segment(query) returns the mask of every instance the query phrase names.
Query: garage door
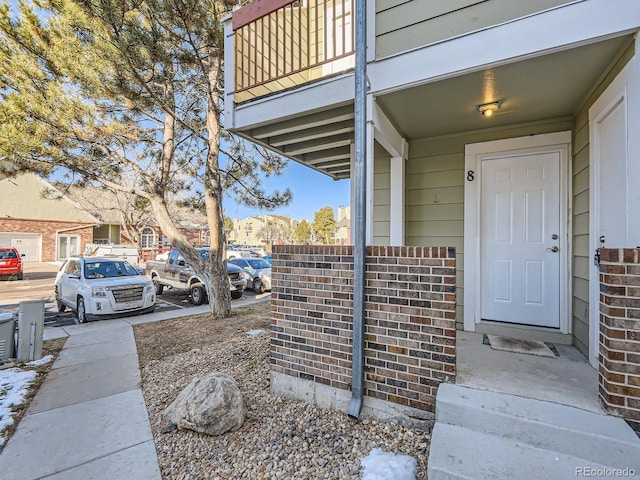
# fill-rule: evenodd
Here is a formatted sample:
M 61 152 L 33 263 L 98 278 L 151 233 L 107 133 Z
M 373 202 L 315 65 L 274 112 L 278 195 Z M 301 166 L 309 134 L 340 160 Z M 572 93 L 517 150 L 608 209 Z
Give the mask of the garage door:
M 37 234 L 15 233 L 0 233 L 0 247 L 15 247 L 20 254 L 25 254 L 24 261 L 41 261 L 41 235 Z

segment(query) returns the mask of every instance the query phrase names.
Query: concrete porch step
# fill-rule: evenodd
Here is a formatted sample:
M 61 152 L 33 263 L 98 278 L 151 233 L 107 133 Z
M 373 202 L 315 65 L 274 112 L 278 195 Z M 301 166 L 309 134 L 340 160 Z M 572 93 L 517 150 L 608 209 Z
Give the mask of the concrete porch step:
M 589 472 L 602 471 L 607 467 L 575 457 L 556 453 L 500 437 L 450 425 L 436 423 L 432 433 L 430 454 L 428 464 L 428 480 L 476 479 L 480 480 L 529 479 L 564 480 L 579 477 L 577 467 Z M 603 475 L 582 475 L 603 478 L 610 478 Z
M 439 388 L 436 406 L 436 424 L 433 431 L 429 463 L 429 478 L 525 478 L 574 478 L 578 467 L 599 469 L 628 468 L 640 475 L 640 439 L 622 419 L 590 412 L 562 405 L 510 395 L 484 391 L 444 383 Z

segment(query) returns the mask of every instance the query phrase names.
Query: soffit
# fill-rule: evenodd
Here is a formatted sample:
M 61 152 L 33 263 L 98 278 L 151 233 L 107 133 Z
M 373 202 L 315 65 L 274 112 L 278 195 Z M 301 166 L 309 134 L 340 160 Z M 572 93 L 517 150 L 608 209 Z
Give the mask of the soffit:
M 402 134 L 409 140 L 483 129 L 574 115 L 600 77 L 628 40 L 626 36 L 514 63 L 412 88 L 376 98 L 378 103 Z M 478 104 L 500 101 L 500 108 L 489 119 L 478 112 Z

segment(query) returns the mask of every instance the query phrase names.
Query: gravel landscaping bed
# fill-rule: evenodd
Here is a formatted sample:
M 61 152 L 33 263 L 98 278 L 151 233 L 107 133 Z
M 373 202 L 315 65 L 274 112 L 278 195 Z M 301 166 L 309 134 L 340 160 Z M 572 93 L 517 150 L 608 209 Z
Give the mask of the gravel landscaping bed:
M 354 421 L 344 413 L 319 409 L 304 402 L 271 395 L 269 387 L 269 302 L 239 310 L 229 319 L 213 320 L 205 314 L 135 327 L 146 404 L 148 409 L 162 475 L 166 479 L 359 479 L 360 464 L 373 448 L 382 448 L 386 451 L 413 456 L 418 462 L 418 479 L 425 479 L 429 432 L 371 420 Z M 193 379 L 212 372 L 225 373 L 235 379 L 243 395 L 248 412 L 247 420 L 239 430 L 216 437 L 212 437 L 185 430 L 162 434 L 162 429 L 168 425 L 162 419 L 163 411 Z M 258 329 L 265 331 L 250 337 L 245 332 Z

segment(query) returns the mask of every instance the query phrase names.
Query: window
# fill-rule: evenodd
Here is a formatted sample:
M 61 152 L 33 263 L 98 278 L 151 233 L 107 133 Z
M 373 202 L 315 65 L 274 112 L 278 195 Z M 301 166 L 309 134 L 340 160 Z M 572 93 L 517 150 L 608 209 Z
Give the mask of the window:
M 67 266 L 64 273 L 67 274 L 80 274 L 80 266 L 77 261 L 73 260 L 71 260 L 67 265 Z
M 170 253 L 168 261 L 169 264 L 177 264 L 178 260 L 181 256 L 179 252 L 176 250 L 172 250 Z
M 106 278 L 110 278 L 124 276 L 137 276 L 139 274 L 135 268 L 125 261 L 114 261 L 110 262 L 86 262 L 84 268 L 85 278 L 89 279 Z
M 154 247 L 155 243 L 155 231 L 151 228 L 147 227 L 142 230 L 140 240 L 140 244 L 142 249 L 149 249 Z

